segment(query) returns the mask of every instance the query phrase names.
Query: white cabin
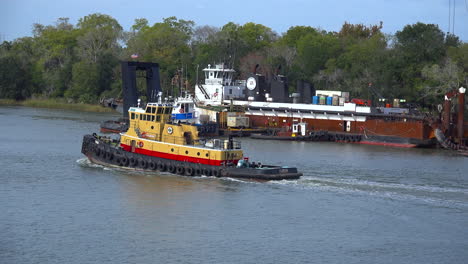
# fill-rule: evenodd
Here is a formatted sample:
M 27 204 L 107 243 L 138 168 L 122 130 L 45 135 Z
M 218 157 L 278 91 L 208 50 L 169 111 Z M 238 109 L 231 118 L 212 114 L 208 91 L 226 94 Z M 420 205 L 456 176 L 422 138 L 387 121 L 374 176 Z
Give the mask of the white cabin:
M 219 105 L 225 100 L 227 101 L 231 99 L 238 100 L 242 100 L 245 96 L 245 81 L 240 81 L 234 82 L 233 79 L 235 72 L 233 69 L 225 68 L 223 64 L 217 64 L 213 68 L 209 64 L 207 68 L 203 69 L 205 80 L 204 84 L 199 84 L 195 86 L 195 96 L 198 101 L 206 104 Z
M 193 98 L 188 92 L 185 96 L 183 96 L 176 98 L 175 103 L 174 101 L 172 116 L 172 120 L 177 122 L 178 121 L 182 122 L 196 124 L 194 123 L 199 123 L 199 114 L 198 110 L 199 110 L 195 105 Z

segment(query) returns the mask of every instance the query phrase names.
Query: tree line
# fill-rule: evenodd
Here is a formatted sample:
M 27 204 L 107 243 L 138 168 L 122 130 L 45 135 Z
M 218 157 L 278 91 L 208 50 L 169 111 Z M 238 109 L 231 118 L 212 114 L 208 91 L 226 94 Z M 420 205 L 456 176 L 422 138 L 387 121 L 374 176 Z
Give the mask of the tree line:
M 23 37 L 0 44 L 0 98 L 21 100 L 33 97 L 64 98 L 72 102 L 96 103 L 102 97 L 121 97 L 121 81 L 119 61 L 128 60 L 137 54 L 139 61 L 159 62 L 163 90 L 172 92 L 175 79 L 185 78 L 187 86 L 193 87 L 199 72 L 209 64 L 225 63 L 237 70 L 240 79 L 250 73 L 256 64 L 260 64 L 260 72 L 271 78 L 276 73 L 287 76 L 292 88 L 298 79 L 308 81 L 317 89 L 349 91 L 354 97 L 371 98 L 401 98 L 427 106 L 438 104 L 447 91 L 468 85 L 468 43 L 461 42 L 457 36 L 441 31 L 437 25 L 420 23 L 408 25 L 393 35 L 385 34 L 381 30 L 383 25 L 369 25 L 344 23 L 339 33 L 306 26 L 295 26 L 280 35 L 265 25 L 253 23 L 241 25 L 231 22 L 219 28 L 211 26 L 196 26 L 193 21 L 169 17 L 150 26 L 146 18 L 137 18 L 129 31 L 124 31 L 117 20 L 108 15 L 96 13 L 81 18 L 76 25 L 69 24 L 69 18 L 60 18 L 52 25 L 33 24 L 33 37 Z

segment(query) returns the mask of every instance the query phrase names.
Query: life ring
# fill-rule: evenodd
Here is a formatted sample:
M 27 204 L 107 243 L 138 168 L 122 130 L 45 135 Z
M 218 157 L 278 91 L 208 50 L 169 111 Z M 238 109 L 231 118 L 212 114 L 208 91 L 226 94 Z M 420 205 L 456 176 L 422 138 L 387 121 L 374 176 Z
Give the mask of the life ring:
M 139 162 L 139 166 L 144 169 L 146 169 L 148 165 L 147 161 L 144 159 L 140 159 Z
M 202 173 L 202 169 L 200 167 L 196 167 L 194 171 L 194 175 L 196 176 L 200 176 Z
M 176 174 L 183 175 L 185 171 L 185 168 L 182 166 L 177 166 L 176 169 Z
M 141 140 L 138 144 L 138 145 L 141 149 L 144 145 L 144 144 Z
M 166 169 L 166 167 L 164 163 L 160 162 L 158 162 L 157 165 L 157 170 L 161 172 L 164 172 Z
M 193 176 L 194 174 L 194 170 L 193 168 L 188 166 L 188 167 L 185 168 L 185 175 L 188 176 Z
M 150 169 L 152 170 L 156 170 L 157 166 L 155 162 L 154 161 L 150 161 L 149 164 Z

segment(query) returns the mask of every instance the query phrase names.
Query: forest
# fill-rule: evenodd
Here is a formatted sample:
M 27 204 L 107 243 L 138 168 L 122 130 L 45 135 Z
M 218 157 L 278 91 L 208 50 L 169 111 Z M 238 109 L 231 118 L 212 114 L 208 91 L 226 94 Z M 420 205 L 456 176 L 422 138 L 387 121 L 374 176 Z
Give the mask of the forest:
M 286 32 L 279 34 L 267 26 L 250 22 L 242 25 L 231 22 L 219 28 L 207 25 L 197 26 L 194 21 L 169 17 L 152 25 L 144 18 L 136 18 L 129 31 L 125 31 L 116 19 L 108 15 L 96 13 L 80 18 L 76 25 L 70 24 L 68 18 L 60 18 L 52 25 L 33 24 L 31 36 L 3 42 L 0 46 L 0 98 L 19 100 L 34 98 L 62 98 L 75 103 L 97 103 L 102 98 L 121 97 L 120 61 L 135 60 L 159 63 L 163 90 L 170 93 L 181 78 L 185 79 L 184 84 L 192 89 L 203 68 L 210 64 L 224 63 L 237 71 L 239 78 L 245 78 L 256 64 L 260 65 L 259 72 L 270 78 L 276 73 L 287 76 L 292 92 L 297 80 L 309 81 L 316 89 L 348 91 L 355 98 L 383 97 L 388 98 L 401 98 L 426 108 L 431 108 L 443 100 L 443 96 L 447 91 L 468 85 L 468 45 L 452 34 L 443 32 L 437 25 L 420 23 L 409 25 L 391 35 L 382 33 L 383 24 L 369 25 L 344 23 L 338 33 L 308 26 L 292 26 Z

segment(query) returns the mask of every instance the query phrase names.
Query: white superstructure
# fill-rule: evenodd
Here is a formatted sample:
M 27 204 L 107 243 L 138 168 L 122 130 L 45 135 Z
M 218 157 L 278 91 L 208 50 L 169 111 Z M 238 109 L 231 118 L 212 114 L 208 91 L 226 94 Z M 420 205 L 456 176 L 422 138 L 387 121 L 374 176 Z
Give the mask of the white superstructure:
M 205 80 L 204 84 L 197 84 L 195 87 L 195 99 L 199 102 L 206 105 L 218 105 L 225 101 L 229 101 L 230 99 L 241 100 L 245 97 L 245 81 L 233 81 L 235 70 L 224 67 L 224 64 L 218 64 L 214 67 L 208 66 L 207 68 L 203 69 Z
M 266 118 L 284 118 L 291 117 L 301 119 L 312 119 L 351 121 L 365 122 L 367 118 L 366 115 L 371 113 L 371 107 L 357 105 L 351 102 L 344 102 L 340 105 L 314 104 L 294 103 L 272 102 L 269 101 L 265 102 L 260 101 L 246 100 L 246 93 L 249 86 L 249 81 L 233 81 L 235 70 L 224 67 L 222 63 L 213 67 L 209 66 L 203 70 L 205 77 L 205 84 L 200 84 L 195 86 L 195 100 L 201 105 L 210 105 L 214 106 L 223 104 L 226 105 L 232 102 L 234 105 L 243 106 L 245 110 L 246 115 L 257 116 L 262 116 Z M 323 91 L 319 90 L 317 94 L 330 96 L 342 94 L 338 91 Z M 210 117 L 209 120 L 215 120 L 215 117 Z M 200 115 L 205 115 L 205 113 L 200 113 Z

